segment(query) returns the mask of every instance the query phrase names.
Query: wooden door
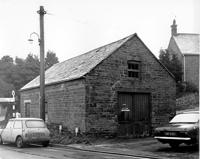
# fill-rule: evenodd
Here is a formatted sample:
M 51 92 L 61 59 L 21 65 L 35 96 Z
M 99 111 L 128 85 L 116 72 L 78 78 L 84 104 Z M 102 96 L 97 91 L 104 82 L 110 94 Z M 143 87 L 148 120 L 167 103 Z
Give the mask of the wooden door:
M 137 137 L 148 136 L 150 131 L 150 96 L 149 94 L 139 93 L 119 93 L 118 100 L 118 110 L 119 112 L 118 117 L 120 126 L 119 127 L 119 134 L 128 136 L 126 135 Z M 128 111 L 123 112 L 123 108 L 126 107 Z
M 132 111 L 134 118 L 133 123 L 134 123 L 133 127 L 135 135 L 136 136 L 148 136 L 150 132 L 150 103 L 149 94 L 134 94 L 133 97 L 133 113 Z

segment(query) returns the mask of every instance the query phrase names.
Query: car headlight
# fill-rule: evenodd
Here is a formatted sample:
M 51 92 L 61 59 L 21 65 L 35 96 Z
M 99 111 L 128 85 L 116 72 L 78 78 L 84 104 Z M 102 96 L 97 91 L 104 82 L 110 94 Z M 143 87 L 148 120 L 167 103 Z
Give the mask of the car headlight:
M 198 127 L 197 126 L 193 126 L 193 129 L 197 129 Z

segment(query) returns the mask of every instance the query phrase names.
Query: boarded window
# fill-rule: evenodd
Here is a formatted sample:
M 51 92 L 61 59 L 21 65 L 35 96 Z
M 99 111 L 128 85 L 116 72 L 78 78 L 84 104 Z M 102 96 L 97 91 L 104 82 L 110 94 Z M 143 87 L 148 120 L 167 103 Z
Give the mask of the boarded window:
M 138 61 L 128 61 L 128 77 L 137 78 L 139 78 L 140 74 L 140 62 Z
M 30 117 L 30 102 L 25 102 L 25 117 Z

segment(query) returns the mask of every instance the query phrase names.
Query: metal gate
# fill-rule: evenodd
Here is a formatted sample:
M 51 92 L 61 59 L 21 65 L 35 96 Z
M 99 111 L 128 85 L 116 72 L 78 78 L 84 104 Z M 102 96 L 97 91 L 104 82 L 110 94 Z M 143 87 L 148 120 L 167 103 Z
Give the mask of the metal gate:
M 120 126 L 119 127 L 119 135 L 126 136 L 141 137 L 145 136 L 149 136 L 150 132 L 150 94 L 146 93 L 119 93 L 118 98 L 119 113 L 118 117 Z

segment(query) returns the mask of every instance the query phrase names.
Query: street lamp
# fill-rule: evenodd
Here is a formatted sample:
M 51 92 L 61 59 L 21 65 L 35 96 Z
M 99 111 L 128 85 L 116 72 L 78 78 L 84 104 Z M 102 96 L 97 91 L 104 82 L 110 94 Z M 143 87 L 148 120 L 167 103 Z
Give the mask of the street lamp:
M 40 48 L 40 118 L 42 118 L 45 122 L 45 80 L 44 63 L 44 14 L 46 14 L 46 11 L 45 11 L 43 6 L 40 6 L 40 10 L 36 12 L 40 15 L 40 36 L 35 32 L 34 32 L 30 34 L 30 38 L 27 40 L 31 42 L 34 40 L 31 38 L 34 34 L 35 35 L 38 37 L 38 40 Z
M 33 42 L 35 40 L 32 39 L 32 35 L 36 35 L 38 39 L 38 41 L 40 46 L 40 38 L 38 33 L 34 32 L 33 31 L 30 35 L 30 38 L 28 40 L 29 42 Z

